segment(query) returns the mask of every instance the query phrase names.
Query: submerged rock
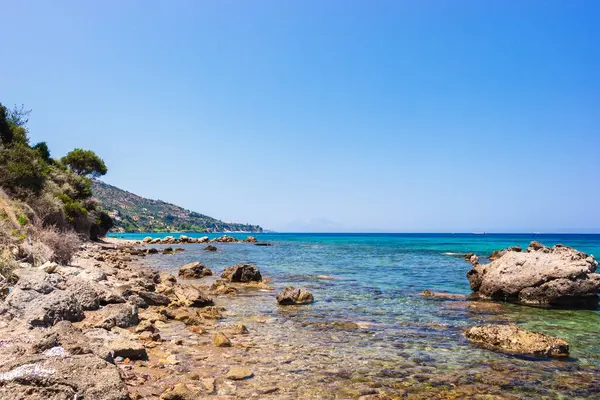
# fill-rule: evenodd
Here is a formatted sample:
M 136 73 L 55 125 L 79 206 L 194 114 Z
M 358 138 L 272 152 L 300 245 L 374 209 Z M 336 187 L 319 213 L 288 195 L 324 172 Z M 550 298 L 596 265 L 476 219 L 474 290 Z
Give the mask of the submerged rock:
M 168 389 L 160 396 L 160 400 L 196 400 L 202 398 L 203 396 L 201 391 L 191 389 L 183 383 L 175 384 L 173 388 Z
M 600 290 L 600 274 L 594 273 L 598 264 L 594 258 L 567 246 L 557 245 L 551 248 L 546 247 L 537 242 L 532 242 L 525 253 L 520 248 L 516 247 L 511 248 L 497 254 L 494 261 L 488 264 L 480 264 L 476 258 L 471 260 L 473 267 L 467 274 L 472 290 L 482 297 L 538 306 L 562 306 L 571 307 L 594 308 L 598 306 L 598 294 Z
M 512 324 L 510 325 L 490 325 L 474 326 L 465 331 L 465 336 L 469 341 L 491 349 L 509 353 L 520 354 L 529 354 L 537 356 L 562 357 L 567 357 L 569 354 L 569 346 L 567 342 L 562 339 L 545 335 L 540 333 L 530 332 Z
M 240 264 L 225 268 L 224 272 L 221 275 L 222 278 L 228 281 L 233 282 L 240 282 L 245 283 L 254 281 L 258 282 L 262 281 L 262 277 L 260 272 L 256 266 L 248 264 Z
M 311 292 L 303 288 L 287 287 L 280 293 L 276 296 L 277 302 L 281 305 L 296 305 L 309 304 L 314 302 L 314 298 Z
M 211 270 L 204 265 L 199 262 L 193 262 L 182 266 L 179 269 L 179 276 L 184 279 L 196 279 L 201 278 L 205 276 L 209 276 L 213 274 Z
M 218 250 L 217 247 L 210 245 L 206 247 L 203 249 L 206 251 L 214 252 Z

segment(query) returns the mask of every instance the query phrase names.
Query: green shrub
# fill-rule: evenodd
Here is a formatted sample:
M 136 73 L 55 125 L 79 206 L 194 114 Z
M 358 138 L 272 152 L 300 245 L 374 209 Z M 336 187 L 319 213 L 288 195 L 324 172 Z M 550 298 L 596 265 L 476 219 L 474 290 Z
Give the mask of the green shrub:
M 39 193 L 43 187 L 45 176 L 45 165 L 36 152 L 24 144 L 14 144 L 0 148 L 0 186 L 10 192 L 22 198 L 27 196 L 28 192 L 35 194 Z
M 20 226 L 24 226 L 29 222 L 28 217 L 22 214 L 18 216 L 18 219 L 17 219 Z

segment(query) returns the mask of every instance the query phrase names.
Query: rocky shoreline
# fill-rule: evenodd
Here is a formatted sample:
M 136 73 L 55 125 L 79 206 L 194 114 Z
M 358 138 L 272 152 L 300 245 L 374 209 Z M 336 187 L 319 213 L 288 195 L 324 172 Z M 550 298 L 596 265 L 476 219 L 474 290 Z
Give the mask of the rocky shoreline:
M 301 313 L 304 307 L 315 300 L 312 294 L 303 288 L 288 287 L 277 294 L 255 265 L 240 263 L 215 272 L 198 261 L 182 265 L 176 275 L 154 270 L 144 265 L 145 254 L 155 254 L 143 242 L 108 240 L 104 243 L 86 243 L 69 266 L 46 263 L 37 269 L 26 263 L 15 271 L 20 279 L 0 303 L 0 399 L 159 399 L 168 400 L 205 398 L 222 399 L 251 398 L 330 398 L 391 399 L 406 395 L 416 398 L 459 398 L 477 393 L 481 388 L 469 382 L 460 383 L 460 375 L 440 375 L 417 359 L 414 363 L 407 360 L 405 372 L 395 371 L 370 356 L 367 348 L 352 347 L 353 354 L 345 355 L 326 344 L 348 341 L 360 343 L 371 334 L 369 326 L 350 321 L 331 321 L 325 325 L 304 321 L 305 330 L 275 325 L 276 321 L 270 313 L 252 315 L 244 320 L 232 318 L 236 309 L 260 293 L 271 297 L 273 310 L 281 306 L 282 315 Z M 472 326 L 464 330 L 464 338 L 477 347 L 513 354 L 529 354 L 539 357 L 568 357 L 569 345 L 564 340 L 524 330 L 509 323 L 498 323 L 494 316 L 489 324 Z M 424 291 L 423 299 L 440 301 L 441 310 L 465 310 L 476 315 L 503 315 L 502 303 L 470 300 L 467 296 Z M 346 356 L 356 357 L 364 351 L 365 364 L 354 371 L 339 369 Z M 433 330 L 455 335 L 447 326 L 424 325 L 413 329 L 419 332 Z M 506 380 L 504 368 L 493 367 L 486 379 Z M 555 252 L 540 249 L 526 253 L 533 259 Z M 479 273 L 494 264 L 478 264 Z M 503 259 L 509 252 L 503 252 L 492 263 Z M 189 244 L 189 240 L 178 238 L 176 242 Z M 556 257 L 567 251 L 559 248 Z M 305 371 L 300 381 L 298 371 Z M 424 378 L 428 385 L 418 384 Z M 163 244 L 175 244 L 169 239 Z M 579 261 L 589 259 L 580 255 Z

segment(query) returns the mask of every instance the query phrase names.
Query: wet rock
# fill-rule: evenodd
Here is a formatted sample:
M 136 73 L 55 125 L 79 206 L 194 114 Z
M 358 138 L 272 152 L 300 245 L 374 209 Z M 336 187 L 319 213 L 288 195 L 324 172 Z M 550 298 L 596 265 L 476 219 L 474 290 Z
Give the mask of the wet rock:
M 221 278 L 227 281 L 232 282 L 240 282 L 245 283 L 255 281 L 253 282 L 258 282 L 262 281 L 262 277 L 260 272 L 256 266 L 248 264 L 239 264 L 229 267 L 225 268 L 224 272 L 221 274 Z
M 174 303 L 180 306 L 187 307 L 203 307 L 210 306 L 214 304 L 212 299 L 203 291 L 196 287 L 191 285 L 175 285 L 172 290 L 173 302 Z
M 152 239 L 149 243 L 150 244 L 157 244 L 161 243 L 161 239 L 159 238 L 154 238 L 156 239 Z
M 114 327 L 126 328 L 137 325 L 139 321 L 138 314 L 138 310 L 136 306 L 129 304 L 112 304 L 106 306 L 101 310 L 88 314 L 83 324 L 84 328 L 101 328 L 109 330 Z
M 225 281 L 220 279 L 212 283 L 210 288 L 210 292 L 213 294 L 220 295 L 228 295 L 232 296 L 237 294 L 238 290 L 234 287 L 227 285 Z
M 191 389 L 183 383 L 179 383 L 173 386 L 175 387 L 166 390 L 160 397 L 161 400 L 196 400 L 202 398 L 202 392 L 197 390 Z
M 153 240 L 152 237 L 148 236 L 149 237 L 145 237 L 142 241 L 144 243 L 149 243 Z
M 156 248 L 149 248 L 146 250 L 147 254 L 158 254 L 159 252 L 160 251 Z
M 272 244 L 271 243 L 263 242 L 258 242 L 253 244 L 256 246 L 272 246 Z
M 569 346 L 567 342 L 562 339 L 545 335 L 540 333 L 530 332 L 512 324 L 510 325 L 490 325 L 474 326 L 465 331 L 465 336 L 470 342 L 475 343 L 490 349 L 509 353 L 520 354 L 529 354 L 537 356 L 562 357 L 567 357 L 569 353 Z
M 129 399 L 127 388 L 120 376 L 117 367 L 92 354 L 73 355 L 65 354 L 54 356 L 50 354 L 21 358 L 4 366 L 0 371 L 0 397 L 8 399 L 84 399 L 111 400 L 125 400 Z
M 245 240 L 245 242 L 252 243 L 256 243 L 257 241 L 257 239 L 256 238 L 252 236 L 248 236 Z
M 217 247 L 210 245 L 206 247 L 203 249 L 206 251 L 214 252 L 218 250 Z
M 226 379 L 235 380 L 243 380 L 252 378 L 255 375 L 248 368 L 239 366 L 235 366 L 230 368 L 226 376 L 228 378 Z
M 213 242 L 224 243 L 233 243 L 238 242 L 238 240 L 230 236 L 224 235 L 223 236 L 213 239 Z
M 210 241 L 209 237 L 207 236 L 203 236 L 205 237 L 198 238 L 197 241 L 199 243 L 206 243 Z
M 482 297 L 487 298 L 516 302 L 529 305 L 546 306 L 560 306 L 590 308 L 595 308 L 598 304 L 598 294 L 600 290 L 600 275 L 595 273 L 598 263 L 594 258 L 567 246 L 557 245 L 551 248 L 546 247 L 537 242 L 532 242 L 525 253 L 515 248 L 507 249 L 499 258 L 485 265 L 474 262 L 473 267 L 467 274 L 472 290 Z
M 211 306 L 209 306 L 201 308 L 195 312 L 195 313 L 203 319 L 208 319 L 213 320 L 222 319 L 223 317 L 223 311 L 225 311 L 225 308 L 221 307 Z
M 212 275 L 214 273 L 208 268 L 199 262 L 195 262 L 184 265 L 179 268 L 179 277 L 186 279 L 198 279 L 203 277 Z
M 287 287 L 280 293 L 276 297 L 278 304 L 283 305 L 296 305 L 309 304 L 314 302 L 314 298 L 311 292 L 303 288 Z
M 221 332 L 217 332 L 213 337 L 213 342 L 215 346 L 220 347 L 231 347 L 231 342 L 227 336 L 223 333 Z
M 430 290 L 426 289 L 421 294 L 422 297 L 435 299 L 454 300 L 463 300 L 467 298 L 467 296 L 458 294 L 445 293 L 439 292 L 434 292 Z
M 245 325 L 240 323 L 241 324 L 237 324 L 232 327 L 232 333 L 237 335 L 242 334 L 242 335 L 250 333 L 249 332 L 249 331 Z
M 162 254 L 172 254 L 174 253 L 174 249 L 172 247 L 168 247 L 164 249 L 163 248 Z

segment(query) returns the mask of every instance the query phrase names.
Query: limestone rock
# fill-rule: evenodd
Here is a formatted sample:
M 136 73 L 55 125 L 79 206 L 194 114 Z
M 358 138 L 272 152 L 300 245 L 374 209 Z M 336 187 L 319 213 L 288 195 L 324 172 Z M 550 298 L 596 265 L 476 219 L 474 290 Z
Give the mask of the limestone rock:
M 212 275 L 214 273 L 208 268 L 199 262 L 193 262 L 182 266 L 179 269 L 179 276 L 183 279 L 198 279 L 203 277 Z
M 314 302 L 314 298 L 311 292 L 303 288 L 287 287 L 280 293 L 276 297 L 278 304 L 283 305 L 296 305 L 309 304 Z
M 525 253 L 518 248 L 512 248 L 505 251 L 489 264 L 479 264 L 478 260 L 473 261 L 473 267 L 467 274 L 472 290 L 482 297 L 539 306 L 558 306 L 592 308 L 597 307 L 600 290 L 600 274 L 594 273 L 598 264 L 594 258 L 567 246 L 557 245 L 551 248 L 546 247 L 537 242 L 532 242 Z
M 128 358 L 132 360 L 143 360 L 147 359 L 147 355 L 145 347 L 139 342 L 135 338 L 134 334 L 127 334 L 126 331 L 117 333 L 101 329 L 91 329 L 84 332 L 84 335 L 91 341 L 89 342 L 95 345 L 101 345 L 107 348 L 112 352 L 114 357 Z
M 47 355 L 39 355 L 28 357 L 22 357 L 4 366 L 0 371 L 1 392 L 0 397 L 8 399 L 83 399 L 110 400 L 126 400 L 130 398 L 125 384 L 121 378 L 117 367 L 92 354 L 73 355 L 66 353 L 56 356 L 51 353 Z
M 209 306 L 214 304 L 212 299 L 203 291 L 196 287 L 191 285 L 175 285 L 172 290 L 173 301 L 177 304 L 181 306 L 188 307 L 202 307 Z
M 256 266 L 248 264 L 240 264 L 225 268 L 224 272 L 221 274 L 221 278 L 227 281 L 232 282 L 240 282 L 245 283 L 254 281 L 258 282 L 262 281 L 262 277 L 260 272 Z
M 137 325 L 139 321 L 138 310 L 136 306 L 129 304 L 112 304 L 106 306 L 101 310 L 88 314 L 83 324 L 87 328 L 101 328 L 109 330 L 114 327 L 126 328 Z
M 515 325 L 483 325 L 469 328 L 465 333 L 465 337 L 471 342 L 478 344 L 491 349 L 509 353 L 520 354 L 531 354 L 537 356 L 564 357 L 568 356 L 569 352 L 569 346 L 567 342 L 562 339 L 534 332 L 527 331 Z

